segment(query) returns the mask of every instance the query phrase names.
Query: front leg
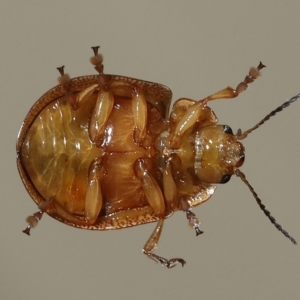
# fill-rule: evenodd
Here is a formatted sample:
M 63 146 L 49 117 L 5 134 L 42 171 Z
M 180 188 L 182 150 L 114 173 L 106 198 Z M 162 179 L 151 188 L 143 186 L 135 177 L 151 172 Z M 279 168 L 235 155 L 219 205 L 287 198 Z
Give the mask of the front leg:
M 235 89 L 228 87 L 218 92 L 211 95 L 203 100 L 209 101 L 214 100 L 225 98 L 229 98 L 229 99 L 237 97 L 241 92 L 245 91 L 250 83 L 251 83 L 260 76 L 260 70 L 264 68 L 265 66 L 260 62 L 257 68 L 252 67 L 249 71 L 247 76 L 245 77 L 244 81 L 240 82 Z
M 171 148 L 177 149 L 180 145 L 184 133 L 198 122 L 204 109 L 209 101 L 225 98 L 234 98 L 238 96 L 242 92 L 247 89 L 248 85 L 260 76 L 260 70 L 265 67 L 260 61 L 260 63 L 257 68 L 251 68 L 248 74 L 243 81 L 239 83 L 235 89 L 228 87 L 209 96 L 195 103 L 189 107 L 180 120 L 176 120 L 175 128 L 171 132 L 169 138 L 169 143 Z

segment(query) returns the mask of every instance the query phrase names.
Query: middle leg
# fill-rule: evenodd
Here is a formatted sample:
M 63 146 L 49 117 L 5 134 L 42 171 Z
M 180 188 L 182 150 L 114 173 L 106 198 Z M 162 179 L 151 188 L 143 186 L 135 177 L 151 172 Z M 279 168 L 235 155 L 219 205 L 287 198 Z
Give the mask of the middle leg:
M 148 240 L 145 245 L 142 252 L 155 262 L 159 262 L 163 267 L 171 268 L 180 263 L 183 265 L 186 264 L 184 260 L 180 258 L 173 258 L 169 260 L 157 255 L 153 253 L 157 245 L 162 231 L 165 215 L 165 203 L 163 195 L 160 187 L 156 180 L 151 173 L 151 163 L 150 159 L 146 158 L 141 158 L 136 161 L 135 166 L 135 171 L 138 178 L 140 179 L 142 187 L 148 202 L 154 211 L 155 215 L 157 215 L 159 219 L 156 227 Z

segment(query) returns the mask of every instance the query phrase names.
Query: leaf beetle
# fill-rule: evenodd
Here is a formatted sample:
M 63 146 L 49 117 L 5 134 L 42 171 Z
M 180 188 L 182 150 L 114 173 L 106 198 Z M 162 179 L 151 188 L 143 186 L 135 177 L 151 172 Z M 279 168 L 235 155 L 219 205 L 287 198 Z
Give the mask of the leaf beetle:
M 296 245 L 296 241 L 276 221 L 262 203 L 260 199 L 239 168 L 243 165 L 245 155 L 243 146 L 240 141 L 270 118 L 299 98 L 300 94 L 293 97 L 274 110 L 248 131 L 234 133 L 229 126 L 219 124 L 216 116 L 207 102 L 224 98 L 235 98 L 251 83 L 260 76 L 260 70 L 265 67 L 261 62 L 257 68 L 251 68 L 247 76 L 235 89 L 228 87 L 198 101 L 186 98 L 182 98 L 176 101 L 169 115 L 172 92 L 168 87 L 160 84 L 123 76 L 104 74 L 103 56 L 98 53 L 99 47 L 92 47 L 95 55 L 90 59 L 98 74 L 73 78 L 64 73 L 64 67 L 57 68 L 60 73 L 59 84 L 44 94 L 33 106 L 25 118 L 19 133 L 17 143 L 17 165 L 22 180 L 29 194 L 39 207 L 39 211 L 27 218 L 28 225 L 24 232 L 29 235 L 32 227 L 36 226 L 44 213 L 66 224 L 79 228 L 94 230 L 108 230 L 125 228 L 157 221 L 156 227 L 143 248 L 143 253 L 153 260 L 168 268 L 185 264 L 185 260 L 178 258 L 166 259 L 154 253 L 163 228 L 164 220 L 177 211 L 185 212 L 189 225 L 194 228 L 197 236 L 204 232 L 200 228 L 200 221 L 192 211 L 194 207 L 206 202 L 213 194 L 216 188 L 215 184 L 228 182 L 233 174 L 237 176 L 247 185 L 261 209 L 275 227 Z

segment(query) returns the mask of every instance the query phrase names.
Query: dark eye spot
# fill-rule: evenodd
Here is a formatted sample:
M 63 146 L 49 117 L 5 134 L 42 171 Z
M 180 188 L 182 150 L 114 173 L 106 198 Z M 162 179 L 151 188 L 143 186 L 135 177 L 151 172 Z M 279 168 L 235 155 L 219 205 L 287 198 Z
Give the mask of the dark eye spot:
M 227 174 L 223 176 L 220 183 L 223 183 L 221 184 L 227 183 L 230 179 L 231 177 L 232 176 Z
M 223 128 L 224 132 L 228 134 L 233 134 L 233 132 L 230 126 L 226 125 L 224 125 Z

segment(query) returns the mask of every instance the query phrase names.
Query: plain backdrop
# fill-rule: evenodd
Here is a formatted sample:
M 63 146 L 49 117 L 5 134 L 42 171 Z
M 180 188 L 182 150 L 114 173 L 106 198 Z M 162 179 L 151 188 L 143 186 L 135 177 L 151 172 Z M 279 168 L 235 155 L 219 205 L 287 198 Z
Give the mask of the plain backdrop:
M 23 119 L 34 102 L 45 92 L 57 84 L 57 67 L 64 64 L 72 77 L 96 73 L 89 62 L 92 46 L 101 45 L 106 73 L 125 75 L 165 84 L 173 90 L 173 100 L 183 97 L 200 99 L 229 85 L 235 87 L 244 77 L 251 66 L 256 66 L 260 60 L 268 67 L 263 70 L 263 76 L 237 99 L 217 101 L 211 104 L 221 123 L 230 125 L 235 133 L 238 128 L 248 129 L 280 104 L 300 91 L 300 33 L 299 18 L 300 4 L 299 0 L 273 1 L 220 1 L 165 1 L 90 1 L 0 1 L 0 27 L 1 45 L 0 66 L 1 80 L 0 97 L 2 106 L 0 110 L 1 133 L 0 284 L 0 299 L 124 299 L 171 299 L 300 299 L 300 247 L 293 245 L 275 229 L 261 212 L 249 191 L 239 178 L 233 177 L 229 183 L 219 186 L 211 200 L 193 211 L 201 218 L 204 235 L 197 237 L 187 225 L 185 214 L 177 213 L 166 222 L 157 253 L 166 257 L 184 257 L 187 262 L 187 266 L 167 270 L 152 262 L 141 254 L 141 250 L 156 224 L 149 224 L 130 229 L 110 232 L 92 232 L 69 227 L 45 215 L 30 237 L 20 232 L 26 227 L 25 218 L 36 211 L 36 206 L 27 193 L 19 177 L 16 165 L 15 141 Z M 300 167 L 300 100 L 250 135 L 244 142 L 246 149 L 246 160 L 242 169 L 263 201 L 284 228 L 300 242 Z

